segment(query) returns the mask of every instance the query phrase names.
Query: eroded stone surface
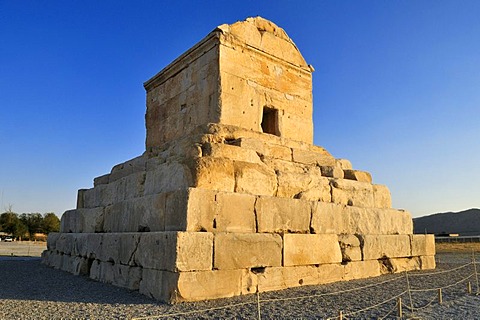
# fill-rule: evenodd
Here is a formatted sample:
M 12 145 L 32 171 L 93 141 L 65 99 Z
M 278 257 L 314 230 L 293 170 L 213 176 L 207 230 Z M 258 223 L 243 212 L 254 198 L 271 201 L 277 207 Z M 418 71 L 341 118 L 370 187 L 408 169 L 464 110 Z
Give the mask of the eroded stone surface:
M 147 94 L 146 126 L 147 132 L 145 154 L 112 167 L 111 172 L 94 179 L 92 188 L 78 190 L 76 209 L 65 212 L 62 217 L 60 233 L 50 233 L 42 259 L 45 264 L 76 274 L 88 275 L 92 279 L 135 290 L 153 298 L 169 302 L 190 301 L 228 297 L 243 294 L 376 276 L 386 273 L 435 268 L 434 237 L 427 235 L 413 235 L 412 219 L 408 211 L 392 209 L 390 192 L 386 186 L 373 184 L 370 173 L 354 168 L 347 159 L 336 159 L 324 148 L 313 145 L 312 67 L 308 65 L 286 32 L 268 20 L 257 17 L 218 28 L 144 84 Z

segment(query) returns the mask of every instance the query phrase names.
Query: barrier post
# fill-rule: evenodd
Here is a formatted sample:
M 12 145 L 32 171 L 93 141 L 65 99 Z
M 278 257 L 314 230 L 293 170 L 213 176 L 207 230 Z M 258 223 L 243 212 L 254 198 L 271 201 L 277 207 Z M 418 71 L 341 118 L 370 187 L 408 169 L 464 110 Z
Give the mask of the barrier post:
M 406 269 L 405 268 L 405 273 L 407 285 L 407 289 L 409 297 L 410 302 L 410 306 L 412 315 L 413 318 L 414 316 L 414 310 L 412 296 L 410 288 L 409 278 L 408 277 L 408 273 Z
M 341 311 L 339 311 L 339 320 L 343 320 L 343 312 Z
M 260 303 L 259 293 L 257 290 L 257 308 L 258 316 L 258 320 L 261 320 L 261 316 Z
M 403 317 L 402 306 L 402 301 L 401 297 L 399 297 L 397 303 L 397 305 L 398 317 L 401 318 Z
M 470 283 L 470 280 L 467 284 L 467 293 L 470 294 L 472 293 L 471 281 Z
M 472 257 L 474 268 L 476 283 L 476 289 L 477 289 L 476 293 L 479 294 L 480 292 L 479 286 L 479 282 L 477 270 L 476 263 L 475 252 L 476 251 L 472 250 Z
M 442 288 L 439 288 L 438 290 L 438 294 L 439 304 L 442 304 L 443 303 L 442 296 Z

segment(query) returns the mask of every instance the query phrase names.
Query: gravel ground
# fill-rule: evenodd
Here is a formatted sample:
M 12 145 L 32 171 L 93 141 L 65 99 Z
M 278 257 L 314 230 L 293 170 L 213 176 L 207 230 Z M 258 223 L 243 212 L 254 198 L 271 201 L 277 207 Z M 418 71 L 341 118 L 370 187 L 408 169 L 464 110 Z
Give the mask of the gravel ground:
M 159 319 L 258 319 L 257 296 L 253 295 L 212 301 L 180 304 L 171 306 L 157 302 L 135 292 L 93 281 L 86 277 L 76 276 L 41 265 L 39 258 L 18 258 L 0 257 L 0 319 L 132 319 L 136 318 Z M 260 294 L 260 310 L 262 319 L 294 318 L 299 319 L 321 319 L 338 316 L 341 309 L 345 319 L 368 319 L 385 318 L 396 319 L 396 299 L 375 308 L 351 315 L 351 313 L 385 301 L 405 291 L 407 287 L 406 274 L 394 274 L 371 279 L 343 282 L 319 286 L 310 286 Z M 402 295 L 404 317 L 426 319 L 480 319 L 480 296 L 466 294 L 467 280 L 443 290 L 443 304 L 438 304 L 438 291 L 412 292 L 414 310 L 413 314 L 408 308 L 410 302 L 408 294 Z M 470 254 L 454 253 L 441 253 L 437 255 L 439 262 L 436 270 L 409 273 L 409 282 L 412 290 L 420 289 L 442 287 L 458 282 L 474 272 L 473 264 L 454 271 L 442 273 L 437 272 L 457 268 L 471 261 Z M 185 313 L 214 308 L 221 308 L 214 310 L 161 318 L 156 316 L 168 314 Z M 476 280 L 473 276 L 470 280 L 473 290 L 477 293 Z M 331 293 L 346 290 L 350 291 L 332 295 Z M 242 304 L 234 307 L 222 308 L 233 304 Z M 365 286 L 371 286 L 358 290 L 353 290 Z M 426 275 L 433 272 L 437 274 Z

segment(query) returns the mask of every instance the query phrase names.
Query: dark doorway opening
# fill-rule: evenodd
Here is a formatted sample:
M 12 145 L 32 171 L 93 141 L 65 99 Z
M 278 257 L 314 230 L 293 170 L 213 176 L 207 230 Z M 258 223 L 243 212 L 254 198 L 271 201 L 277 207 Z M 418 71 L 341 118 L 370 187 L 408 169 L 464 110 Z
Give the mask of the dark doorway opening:
M 264 107 L 263 110 L 262 120 L 261 124 L 262 130 L 265 133 L 276 135 L 276 136 L 280 136 L 278 110 L 273 108 L 268 107 Z

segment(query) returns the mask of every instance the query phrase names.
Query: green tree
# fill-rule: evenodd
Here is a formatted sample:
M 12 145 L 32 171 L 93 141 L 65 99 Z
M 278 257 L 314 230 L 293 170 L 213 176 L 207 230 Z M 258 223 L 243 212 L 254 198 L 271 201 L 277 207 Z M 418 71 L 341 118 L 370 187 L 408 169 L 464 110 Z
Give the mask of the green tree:
M 16 225 L 18 221 L 18 215 L 14 213 L 9 210 L 10 211 L 5 212 L 0 215 L 0 227 L 3 232 L 9 233 L 13 234 Z
M 46 213 L 43 218 L 43 232 L 47 234 L 51 232 L 58 232 L 60 229 L 60 221 L 58 217 L 53 213 Z
M 39 213 L 23 213 L 20 217 L 21 222 L 27 227 L 30 238 L 31 236 L 32 238 L 35 233 L 43 233 L 43 216 Z
M 26 236 L 28 229 L 25 224 L 21 221 L 16 213 L 9 211 L 0 214 L 0 227 L 2 231 L 12 234 L 16 238 L 21 238 Z

